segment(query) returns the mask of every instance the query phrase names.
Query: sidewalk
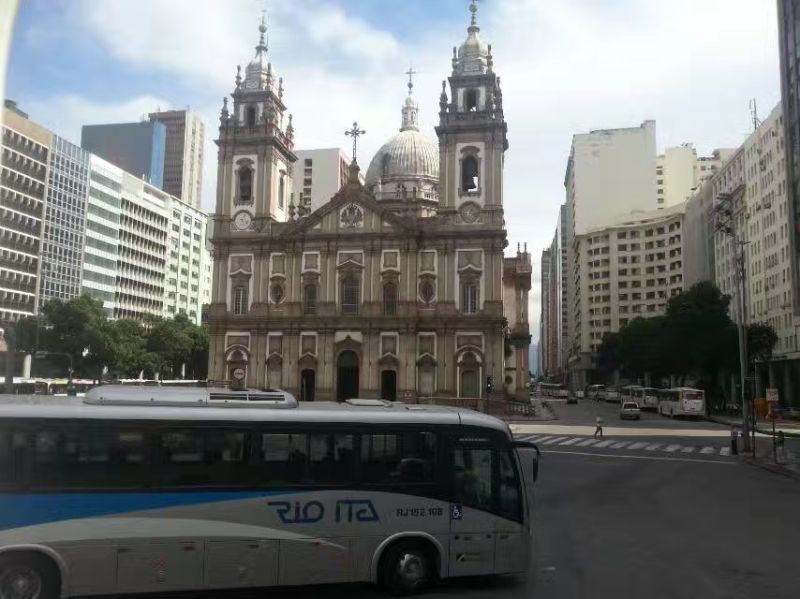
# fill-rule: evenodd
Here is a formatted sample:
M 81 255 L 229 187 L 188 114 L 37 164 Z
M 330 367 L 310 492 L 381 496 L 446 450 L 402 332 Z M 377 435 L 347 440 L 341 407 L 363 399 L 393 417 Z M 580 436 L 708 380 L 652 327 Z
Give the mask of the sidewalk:
M 751 454 L 741 454 L 745 461 L 758 467 L 799 480 L 800 480 L 800 438 L 788 438 L 783 453 L 781 463 L 776 463 L 773 449 L 772 438 L 756 437 L 756 446 L 755 457 Z
M 782 420 L 775 420 L 775 432 L 783 431 L 785 436 L 790 437 L 796 437 L 800 438 L 800 423 L 794 421 Z M 707 420 L 728 426 L 741 426 L 742 422 L 741 417 L 718 415 L 707 416 Z M 772 434 L 772 420 L 761 420 L 756 422 L 756 432 L 771 436 Z

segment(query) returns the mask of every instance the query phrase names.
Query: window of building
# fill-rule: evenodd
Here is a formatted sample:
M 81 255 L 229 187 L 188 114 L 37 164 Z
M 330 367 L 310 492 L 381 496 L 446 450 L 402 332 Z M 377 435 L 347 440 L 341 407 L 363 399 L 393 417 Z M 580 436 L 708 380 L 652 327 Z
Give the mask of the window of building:
M 304 289 L 304 314 L 315 314 L 317 305 L 317 288 L 315 284 L 307 284 Z
M 283 300 L 285 296 L 284 288 L 282 283 L 275 282 L 271 285 L 270 290 L 270 297 L 271 301 L 275 304 L 280 304 Z
M 247 166 L 243 166 L 238 170 L 239 182 L 239 203 L 244 204 L 248 204 L 252 203 L 252 169 Z
M 474 89 L 468 89 L 465 93 L 465 110 L 468 112 L 473 112 L 477 111 L 478 107 L 478 90 Z
M 279 208 L 284 208 L 285 202 L 285 174 L 281 173 L 279 184 L 279 193 L 278 197 L 279 203 Z
M 479 188 L 479 166 L 477 157 L 473 155 L 468 155 L 463 158 L 461 166 L 462 166 L 462 171 L 461 184 L 463 192 L 477 192 Z
M 422 299 L 426 304 L 430 304 L 433 300 L 435 293 L 434 287 L 432 281 L 426 280 L 421 283 L 420 288 L 420 295 Z
M 479 294 L 477 282 L 471 281 L 461 283 L 461 288 L 462 312 L 466 314 L 473 314 L 477 313 L 478 309 Z
M 383 285 L 383 313 L 387 316 L 395 316 L 397 312 L 397 303 L 398 299 L 397 286 L 393 283 L 390 282 Z
M 248 287 L 245 285 L 238 285 L 234 287 L 233 294 L 233 310 L 234 314 L 239 315 L 247 313 L 249 307 L 248 302 Z
M 246 125 L 249 127 L 254 127 L 256 124 L 256 110 L 254 106 L 248 106 L 246 109 Z
M 342 280 L 341 287 L 341 308 L 343 314 L 357 314 L 359 310 L 360 298 L 360 283 L 356 276 L 352 275 L 348 275 Z

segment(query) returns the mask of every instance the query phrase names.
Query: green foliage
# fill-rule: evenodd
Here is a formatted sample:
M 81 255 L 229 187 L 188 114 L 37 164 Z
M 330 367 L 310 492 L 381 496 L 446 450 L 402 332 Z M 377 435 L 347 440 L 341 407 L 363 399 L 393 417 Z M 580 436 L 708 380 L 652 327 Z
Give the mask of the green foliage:
M 751 364 L 757 361 L 766 361 L 771 359 L 774 346 L 777 344 L 778 338 L 777 334 L 770 325 L 762 323 L 756 323 L 749 325 L 747 333 L 748 357 Z
M 145 324 L 132 320 L 109 320 L 100 302 L 87 294 L 68 302 L 52 301 L 42 307 L 42 318 L 20 320 L 17 335 L 23 344 L 20 348 L 28 351 L 41 350 L 58 353 L 66 353 L 72 356 L 76 375 L 100 379 L 105 368 L 110 378 L 137 378 L 143 371 L 146 378 L 152 378 L 157 374 L 162 378 L 180 378 L 185 363 L 186 378 L 205 378 L 208 358 L 208 333 L 204 328 L 194 324 L 183 314 L 170 320 L 157 319 Z

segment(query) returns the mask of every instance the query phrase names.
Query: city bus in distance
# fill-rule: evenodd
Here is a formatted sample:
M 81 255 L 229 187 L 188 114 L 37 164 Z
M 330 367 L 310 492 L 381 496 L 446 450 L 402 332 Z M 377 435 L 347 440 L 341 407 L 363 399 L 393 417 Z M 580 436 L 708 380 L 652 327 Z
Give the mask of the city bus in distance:
M 591 399 L 599 400 L 601 397 L 601 393 L 605 390 L 605 385 L 601 384 L 588 385 L 586 393 L 586 398 Z
M 541 382 L 539 385 L 539 394 L 541 397 L 552 398 L 564 398 L 568 397 L 568 391 L 565 385 L 558 383 L 549 383 Z
M 658 389 L 650 387 L 639 387 L 633 391 L 634 400 L 639 406 L 641 410 L 648 410 L 657 411 L 659 402 L 658 393 Z
M 0 596 L 41 598 L 373 581 L 397 593 L 416 593 L 438 578 L 526 572 L 532 535 L 526 479 L 532 484 L 538 473 L 538 449 L 530 443 L 514 442 L 509 427 L 498 419 L 466 409 L 355 399 L 344 402 L 300 402 L 284 391 L 230 391 L 226 389 L 105 386 L 90 389 L 85 398 L 22 396 L 0 402 Z
M 665 389 L 658 391 L 658 410 L 659 414 L 670 417 L 681 416 L 701 417 L 705 415 L 705 404 L 704 391 L 696 389 L 683 387 L 679 388 Z
M 638 393 L 639 390 L 644 389 L 640 386 L 636 385 L 627 385 L 620 388 L 619 394 L 621 403 L 629 402 L 633 402 L 637 404 L 641 409 L 640 399 Z

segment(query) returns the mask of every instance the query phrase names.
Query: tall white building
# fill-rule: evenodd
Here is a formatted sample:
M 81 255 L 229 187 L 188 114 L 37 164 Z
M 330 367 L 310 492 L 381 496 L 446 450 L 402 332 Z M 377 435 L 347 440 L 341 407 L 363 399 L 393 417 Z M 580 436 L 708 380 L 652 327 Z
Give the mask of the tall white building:
M 326 148 L 296 151 L 297 158 L 292 175 L 295 205 L 305 211 L 315 211 L 331 199 L 347 181 L 351 159 L 341 148 Z M 362 184 L 364 179 L 363 175 L 359 174 Z
M 163 123 L 166 127 L 163 182 L 163 190 L 168 193 L 197 208 L 201 206 L 202 177 L 204 140 L 204 124 L 198 116 L 187 110 L 168 111 L 149 113 L 149 120 Z
M 683 290 L 684 257 L 683 240 L 686 203 L 663 209 L 642 213 L 632 213 L 615 224 L 597 228 L 574 237 L 576 260 L 574 278 L 577 291 L 573 313 L 575 332 L 571 354 L 571 384 L 580 389 L 590 382 L 589 373 L 594 367 L 593 358 L 606 334 L 617 332 L 635 318 L 649 318 L 665 314 L 667 300 Z
M 687 143 L 680 146 L 667 148 L 664 153 L 658 156 L 656 166 L 657 204 L 659 208 L 671 206 L 686 202 L 699 187 L 706 181 L 712 178 L 726 160 L 734 153 L 735 149 L 715 149 L 710 156 L 699 157 L 693 144 Z
M 82 291 L 103 302 L 104 309 L 109 316 L 114 317 L 116 309 L 117 274 L 119 253 L 123 170 L 95 155 L 90 155 L 89 191 L 86 208 L 85 241 L 83 260 Z

